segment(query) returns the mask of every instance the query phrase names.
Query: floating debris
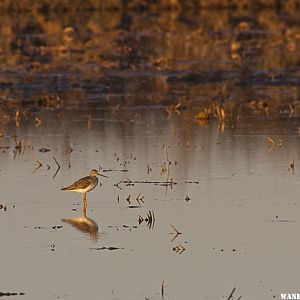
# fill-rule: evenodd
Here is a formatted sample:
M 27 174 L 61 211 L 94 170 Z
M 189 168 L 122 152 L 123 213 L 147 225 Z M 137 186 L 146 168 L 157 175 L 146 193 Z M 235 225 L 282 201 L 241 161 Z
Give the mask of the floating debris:
M 0 204 L 0 209 L 4 209 L 2 210 L 7 211 L 7 206 L 6 206 L 2 204 Z
M 22 296 L 26 294 L 23 292 L 0 292 L 0 297 L 16 296 Z
M 128 208 L 132 209 L 136 208 L 140 208 L 142 206 L 136 205 L 129 205 Z
M 52 149 L 45 148 L 41 148 L 37 151 L 39 151 L 43 153 L 50 152 L 51 150 Z
M 128 172 L 128 170 L 126 169 L 102 169 L 102 172 Z
M 57 230 L 55 229 L 60 229 L 64 227 L 61 225 L 55 225 L 57 226 L 53 226 L 50 228 Z
M 126 186 L 130 185 L 141 184 L 150 184 L 164 186 L 170 186 L 178 184 L 176 183 L 178 182 L 174 182 L 172 179 L 169 181 L 134 181 L 127 179 L 129 180 L 122 181 Z
M 177 246 L 173 248 L 173 251 L 179 254 L 182 254 L 186 249 L 180 244 L 177 245 Z
M 115 247 L 109 246 L 111 247 L 102 247 L 90 248 L 90 250 L 98 250 L 96 251 L 103 250 L 107 250 L 111 251 L 118 250 L 123 250 L 126 248 Z

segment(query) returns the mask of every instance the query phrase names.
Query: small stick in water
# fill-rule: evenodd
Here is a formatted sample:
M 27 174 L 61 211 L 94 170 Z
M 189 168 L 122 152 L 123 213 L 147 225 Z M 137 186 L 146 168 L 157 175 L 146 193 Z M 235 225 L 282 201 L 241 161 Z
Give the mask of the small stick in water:
M 181 234 L 183 233 L 178 230 L 171 224 L 171 226 L 175 232 L 175 236 L 174 237 L 171 241 L 171 243 Z
M 162 282 L 161 291 L 161 295 L 163 300 L 164 300 L 164 279 Z
M 235 286 L 227 299 L 228 300 L 233 299 L 233 295 L 236 289 Z
M 55 157 L 53 155 L 53 158 L 58 168 L 57 169 L 54 175 L 53 176 L 53 180 L 55 178 L 61 167 L 60 166 Z
M 42 163 L 33 155 L 34 160 L 35 160 L 38 165 L 37 166 L 33 172 L 33 174 L 40 168 L 42 167 Z

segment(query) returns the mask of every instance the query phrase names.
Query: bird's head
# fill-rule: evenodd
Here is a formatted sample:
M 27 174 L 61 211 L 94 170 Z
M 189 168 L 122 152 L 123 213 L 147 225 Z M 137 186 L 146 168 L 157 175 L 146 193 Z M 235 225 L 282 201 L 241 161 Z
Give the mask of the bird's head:
M 91 169 L 90 176 L 99 176 L 106 177 L 106 178 L 108 177 L 104 175 L 99 173 L 99 171 L 95 169 L 93 169 L 92 171 Z

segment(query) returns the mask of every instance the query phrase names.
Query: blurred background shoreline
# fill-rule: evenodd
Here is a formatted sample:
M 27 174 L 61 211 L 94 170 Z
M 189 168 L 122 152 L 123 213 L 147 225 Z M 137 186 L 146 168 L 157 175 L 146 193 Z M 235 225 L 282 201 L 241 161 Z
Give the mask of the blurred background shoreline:
M 5 110 L 33 106 L 37 108 L 72 108 L 80 106 L 87 108 L 110 108 L 116 105 L 130 106 L 166 106 L 179 104 L 187 110 L 206 107 L 213 101 L 221 103 L 227 111 L 238 105 L 264 114 L 268 106 L 268 113 L 289 115 L 297 113 L 300 78 L 300 18 L 299 1 L 173 1 L 2 1 L 0 7 L 0 105 Z

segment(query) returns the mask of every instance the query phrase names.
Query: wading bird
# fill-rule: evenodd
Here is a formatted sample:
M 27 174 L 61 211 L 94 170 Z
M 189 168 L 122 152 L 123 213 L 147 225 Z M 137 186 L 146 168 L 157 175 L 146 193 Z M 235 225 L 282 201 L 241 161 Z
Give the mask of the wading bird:
M 94 189 L 98 184 L 98 180 L 97 176 L 107 177 L 107 176 L 100 174 L 97 170 L 93 169 L 92 171 L 91 169 L 90 175 L 82 178 L 78 180 L 71 185 L 67 187 L 62 188 L 61 190 L 65 191 L 69 191 L 76 192 L 84 194 L 83 195 L 84 208 L 86 209 L 86 193 Z

